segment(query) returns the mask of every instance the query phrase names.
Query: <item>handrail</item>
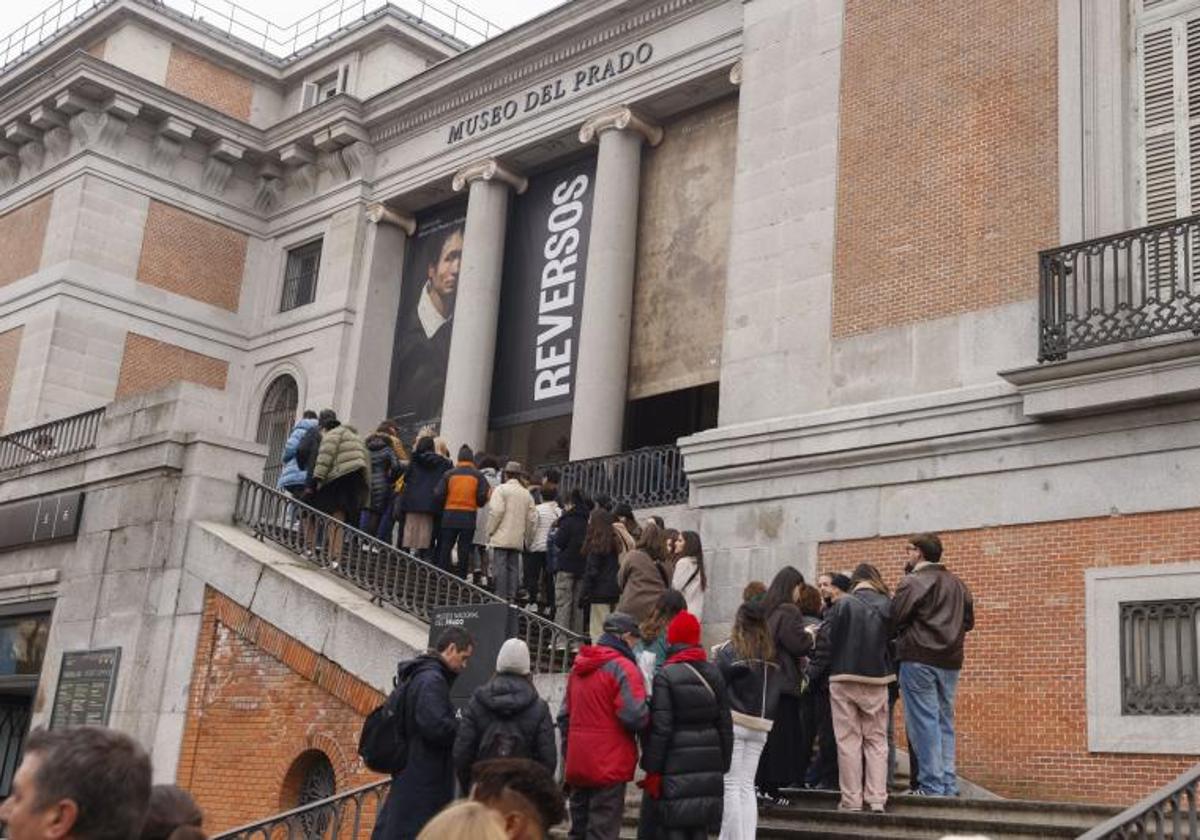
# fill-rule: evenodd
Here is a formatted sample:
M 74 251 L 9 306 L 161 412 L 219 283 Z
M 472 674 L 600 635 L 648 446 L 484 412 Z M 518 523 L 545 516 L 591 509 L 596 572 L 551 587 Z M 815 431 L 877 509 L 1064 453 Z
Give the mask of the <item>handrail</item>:
M 1200 332 L 1200 215 L 1194 215 L 1041 251 L 1039 255 L 1039 362 L 1062 360 L 1070 353 L 1134 340 L 1189 331 Z
M 664 506 L 687 503 L 689 493 L 689 484 L 678 447 L 673 444 L 638 449 L 595 458 L 545 465 L 538 469 L 543 474 L 551 468 L 560 472 L 560 499 L 576 488 L 591 498 L 604 494 L 618 502 L 627 502 L 632 508 Z
M 259 539 L 268 539 L 302 556 L 380 600 L 427 623 L 434 607 L 473 604 L 508 604 L 503 599 L 444 570 L 343 523 L 286 494 L 239 474 L 234 521 L 250 527 Z M 538 673 L 567 673 L 579 646 L 588 639 L 542 617 L 517 609 L 517 634 L 530 648 L 532 669 Z
M 1200 763 L 1124 811 L 1080 836 L 1078 840 L 1132 840 L 1132 838 L 1171 837 L 1175 840 L 1200 840 L 1200 827 L 1198 823 L 1197 800 L 1200 781 Z
M 94 447 L 105 409 L 101 407 L 67 417 L 61 418 L 0 436 L 0 472 L 50 460 L 55 458 L 88 450 Z
M 213 836 L 210 840 L 273 840 L 278 829 L 283 828 L 282 837 L 287 838 L 327 837 L 331 840 L 344 836 L 353 840 L 359 840 L 361 831 L 365 830 L 363 818 L 368 803 L 374 806 L 369 812 L 372 817 L 377 816 L 390 789 L 391 779 L 386 779 L 361 786 L 272 816 L 268 818 L 231 829 Z
M 137 0 L 143 4 L 168 10 L 218 33 L 238 40 L 279 62 L 290 61 L 337 33 L 390 8 L 401 13 L 431 33 L 461 48 L 477 44 L 503 32 L 501 27 L 453 0 L 333 0 L 289 25 L 279 25 L 230 0 Z M 0 71 L 5 70 L 30 53 L 117 0 L 55 0 L 0 40 Z

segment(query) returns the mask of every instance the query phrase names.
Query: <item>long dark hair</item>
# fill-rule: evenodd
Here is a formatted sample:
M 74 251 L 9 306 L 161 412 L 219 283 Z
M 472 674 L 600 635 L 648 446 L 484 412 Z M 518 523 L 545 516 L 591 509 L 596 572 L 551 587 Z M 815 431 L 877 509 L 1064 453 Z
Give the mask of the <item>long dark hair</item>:
M 664 532 L 653 522 L 648 522 L 642 530 L 637 539 L 636 547 L 647 554 L 657 563 L 664 563 L 668 558 Z
M 583 554 L 605 555 L 618 553 L 617 537 L 613 529 L 615 519 L 612 513 L 601 507 L 598 507 L 591 512 L 588 522 L 583 545 L 581 550 Z
M 881 594 L 890 597 L 890 590 L 884 581 L 877 567 L 868 563 L 861 563 L 856 567 L 851 578 L 852 585 L 860 583 L 866 583 L 873 589 Z
M 771 662 L 775 657 L 774 642 L 766 621 L 767 614 L 760 602 L 744 602 L 737 611 L 730 641 L 735 652 L 741 659 L 758 659 Z
M 696 531 L 683 531 L 681 535 L 684 543 L 683 549 L 678 557 L 692 557 L 696 562 L 697 570 L 689 580 L 685 582 L 685 586 L 690 584 L 697 574 L 699 575 L 701 590 L 706 592 L 707 586 L 707 579 L 700 536 Z
M 669 588 L 660 595 L 651 613 L 639 628 L 643 639 L 648 643 L 658 637 L 674 617 L 688 608 L 682 593 Z
M 768 617 L 780 606 L 784 604 L 795 604 L 795 587 L 803 587 L 805 582 L 802 574 L 792 566 L 784 566 L 773 578 L 763 599 L 764 611 Z

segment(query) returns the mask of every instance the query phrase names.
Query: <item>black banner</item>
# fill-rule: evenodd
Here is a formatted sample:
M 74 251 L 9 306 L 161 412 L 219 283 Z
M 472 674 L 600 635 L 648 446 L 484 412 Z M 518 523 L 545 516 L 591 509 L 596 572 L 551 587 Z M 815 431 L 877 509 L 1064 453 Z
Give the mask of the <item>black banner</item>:
M 406 444 L 410 444 L 417 430 L 425 424 L 437 424 L 440 419 L 459 276 L 466 205 L 458 203 L 417 217 L 417 231 L 408 240 L 402 277 L 401 300 L 397 321 L 389 386 L 388 414 L 399 423 Z
M 445 628 L 453 626 L 460 627 L 471 635 L 475 644 L 474 651 L 466 669 L 455 681 L 451 689 L 451 701 L 458 707 L 466 706 L 476 688 L 488 681 L 495 670 L 496 660 L 503 642 L 514 635 L 517 629 L 516 613 L 507 604 L 478 604 L 474 605 L 435 607 L 431 612 L 429 646 L 433 650 L 438 637 Z
M 596 161 L 592 157 L 534 177 L 525 193 L 515 199 L 508 227 L 489 424 L 493 429 L 571 413 L 589 235 Z

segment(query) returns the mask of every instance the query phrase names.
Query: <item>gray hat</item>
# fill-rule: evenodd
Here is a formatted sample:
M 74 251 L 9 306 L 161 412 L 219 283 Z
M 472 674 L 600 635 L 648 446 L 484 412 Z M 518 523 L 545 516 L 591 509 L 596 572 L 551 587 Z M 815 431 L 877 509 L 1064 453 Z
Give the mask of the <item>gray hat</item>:
M 510 673 L 528 676 L 531 670 L 530 653 L 527 645 L 524 641 L 517 638 L 510 638 L 505 641 L 501 647 L 497 658 L 496 669 L 497 673 Z
M 506 473 L 516 475 L 526 475 L 523 465 L 519 462 L 515 461 L 510 461 L 505 464 L 504 471 Z
M 602 626 L 603 632 L 618 635 L 631 634 L 640 638 L 641 634 L 639 626 L 635 620 L 631 615 L 620 612 L 612 612 L 605 619 Z

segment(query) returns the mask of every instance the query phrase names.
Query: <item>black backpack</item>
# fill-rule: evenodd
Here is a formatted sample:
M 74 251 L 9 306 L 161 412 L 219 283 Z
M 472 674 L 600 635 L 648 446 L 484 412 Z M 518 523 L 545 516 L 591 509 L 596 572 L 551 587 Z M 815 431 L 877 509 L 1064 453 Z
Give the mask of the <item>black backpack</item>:
M 529 739 L 522 730 L 516 718 L 499 718 L 491 723 L 484 732 L 480 740 L 477 761 L 499 758 L 530 758 Z
M 386 700 L 365 718 L 360 734 L 358 752 L 369 769 L 376 772 L 393 775 L 402 771 L 406 767 L 408 756 L 408 745 L 405 733 L 405 696 L 410 678 L 397 684 Z

